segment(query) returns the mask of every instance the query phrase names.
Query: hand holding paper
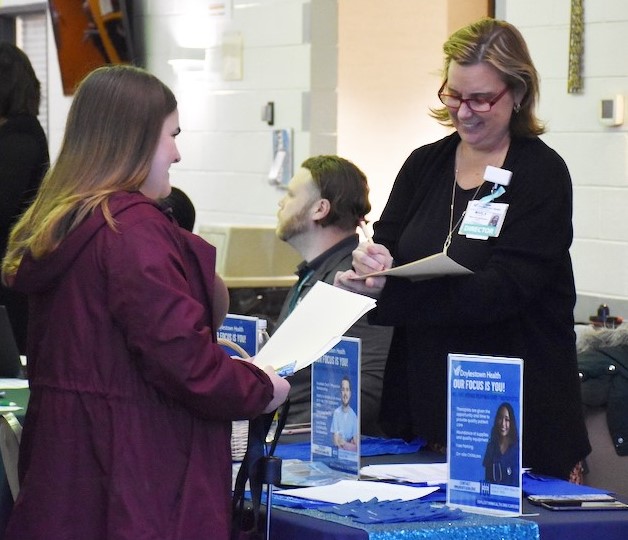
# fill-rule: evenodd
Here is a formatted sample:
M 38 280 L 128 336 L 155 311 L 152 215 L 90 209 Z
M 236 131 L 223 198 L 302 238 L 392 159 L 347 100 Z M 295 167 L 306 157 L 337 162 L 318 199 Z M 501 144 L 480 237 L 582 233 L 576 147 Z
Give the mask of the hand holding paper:
M 290 390 L 290 384 L 284 379 L 276 374 L 274 368 L 267 366 L 263 369 L 268 375 L 273 385 L 273 398 L 264 410 L 263 413 L 269 413 L 275 411 L 280 405 L 284 403 Z
M 365 279 L 354 271 L 352 269 L 342 272 L 337 272 L 334 281 L 334 285 L 348 291 L 372 297 L 373 298 L 378 298 L 382 291 L 386 281 L 386 277 L 372 277 Z
M 320 281 L 318 281 L 277 330 L 257 355 L 254 362 L 258 367 L 271 366 L 277 371 L 294 362 L 294 372 L 307 367 L 337 344 L 347 330 L 363 315 L 375 307 L 376 303 L 372 298 L 347 291 Z
M 353 292 L 377 298 L 383 289 L 386 281 L 386 277 L 376 277 L 362 278 L 363 275 L 368 275 L 388 269 L 393 265 L 393 259 L 387 247 L 380 244 L 375 244 L 369 237 L 369 241 L 361 243 L 353 252 L 353 269 L 337 273 L 334 280 L 334 285 Z
M 406 277 L 413 281 L 425 280 L 450 275 L 468 275 L 474 272 L 459 264 L 447 256 L 446 252 L 441 252 L 410 263 L 380 271 L 362 275 L 354 279 L 364 279 L 377 276 L 389 276 Z

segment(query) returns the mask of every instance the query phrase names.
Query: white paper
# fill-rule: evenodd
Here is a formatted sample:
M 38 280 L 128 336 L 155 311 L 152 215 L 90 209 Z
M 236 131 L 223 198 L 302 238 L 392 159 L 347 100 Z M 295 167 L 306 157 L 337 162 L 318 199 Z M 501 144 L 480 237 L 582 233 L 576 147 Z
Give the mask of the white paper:
M 28 388 L 28 379 L 10 378 L 0 378 L 0 389 L 19 389 Z
M 380 501 L 397 500 L 415 500 L 426 496 L 438 490 L 438 487 L 412 487 L 380 482 L 342 480 L 336 483 L 325 486 L 284 490 L 276 490 L 275 493 L 280 493 L 289 496 L 332 503 L 341 504 L 357 500 L 367 502 L 375 497 Z
M 450 275 L 464 275 L 473 274 L 472 271 L 454 261 L 443 252 L 441 252 L 419 260 L 389 269 L 360 276 L 359 279 L 364 279 L 373 276 L 389 276 L 406 277 L 413 281 L 425 280 Z
M 270 365 L 277 371 L 296 361 L 295 372 L 310 365 L 337 344 L 348 329 L 363 315 L 375 307 L 376 303 L 373 298 L 358 294 L 318 281 L 274 333 L 255 358 L 254 363 L 261 368 Z
M 413 483 L 424 483 L 428 485 L 446 484 L 447 480 L 447 463 L 426 463 L 424 464 L 383 464 L 369 465 L 361 468 L 360 474 L 366 476 L 373 478 Z
M 16 406 L 0 406 L 0 414 L 2 414 L 8 412 L 15 412 L 23 409 L 22 407 Z

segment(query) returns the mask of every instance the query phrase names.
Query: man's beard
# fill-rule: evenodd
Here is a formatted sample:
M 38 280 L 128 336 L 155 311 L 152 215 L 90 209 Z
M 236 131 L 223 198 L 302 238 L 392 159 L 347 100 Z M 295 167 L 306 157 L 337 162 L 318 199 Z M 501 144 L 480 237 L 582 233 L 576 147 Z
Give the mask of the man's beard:
M 309 205 L 304 206 L 298 213 L 293 215 L 284 222 L 279 221 L 276 231 L 276 233 L 279 239 L 287 242 L 294 237 L 306 231 L 308 224 L 307 222 L 309 210 Z

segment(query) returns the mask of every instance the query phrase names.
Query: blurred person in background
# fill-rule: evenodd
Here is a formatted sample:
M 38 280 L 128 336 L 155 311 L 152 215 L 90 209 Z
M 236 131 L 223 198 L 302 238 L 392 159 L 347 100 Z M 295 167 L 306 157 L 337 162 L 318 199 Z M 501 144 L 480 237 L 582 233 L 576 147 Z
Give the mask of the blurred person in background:
M 10 228 L 32 200 L 49 165 L 49 156 L 46 136 L 37 118 L 40 104 L 40 83 L 26 54 L 20 49 L 10 43 L 2 42 L 0 46 L 0 258 L 5 255 Z M 20 352 L 26 355 L 26 338 L 28 318 L 28 308 L 26 296 L 0 285 L 0 305 L 6 306 Z

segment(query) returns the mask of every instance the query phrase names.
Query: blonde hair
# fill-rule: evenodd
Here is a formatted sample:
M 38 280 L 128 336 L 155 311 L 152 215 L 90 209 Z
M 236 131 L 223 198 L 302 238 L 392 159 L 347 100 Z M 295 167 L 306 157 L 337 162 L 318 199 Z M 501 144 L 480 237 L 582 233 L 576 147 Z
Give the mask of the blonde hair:
M 539 79 L 526 43 L 518 29 L 509 23 L 491 18 L 484 18 L 453 33 L 442 47 L 445 55 L 443 74 L 444 83 L 452 60 L 461 65 L 473 65 L 483 62 L 490 65 L 499 72 L 505 84 L 513 91 L 521 91 L 523 95 L 519 111 L 511 115 L 510 130 L 512 136 L 530 137 L 542 134 L 546 130 L 543 124 L 534 114 L 539 95 Z M 443 107 L 431 109 L 431 115 L 444 125 L 453 126 L 447 108 Z
M 177 103 L 172 91 L 158 79 L 144 70 L 136 67 L 118 65 L 99 68 L 92 72 L 79 84 L 68 116 L 64 137 L 57 161 L 45 176 L 41 186 L 32 204 L 17 223 L 10 234 L 7 252 L 2 264 L 3 281 L 15 274 L 24 255 L 28 250 L 36 260 L 52 252 L 70 232 L 97 208 L 101 208 L 109 226 L 115 229 L 115 221 L 109 212 L 108 197 L 116 191 L 138 191 L 147 177 L 165 118 L 176 109 Z

